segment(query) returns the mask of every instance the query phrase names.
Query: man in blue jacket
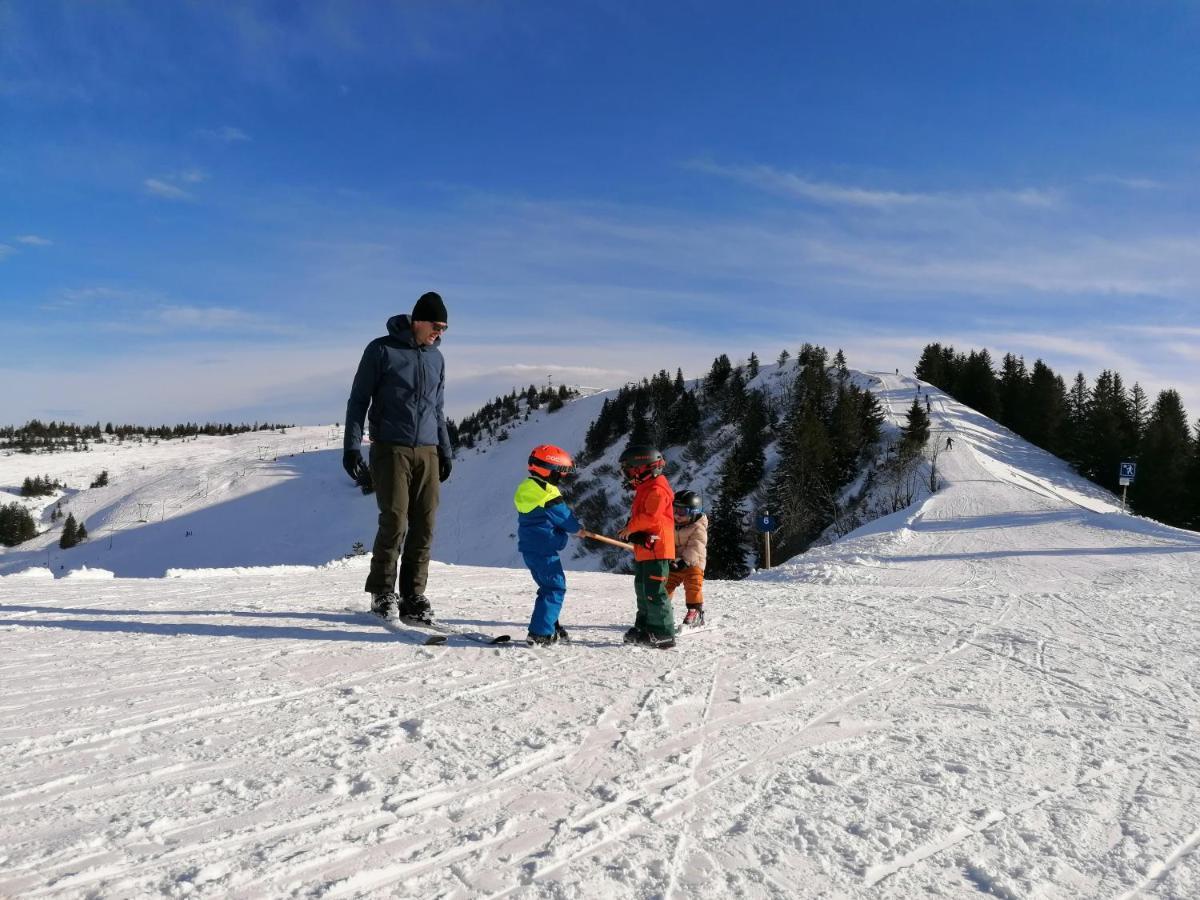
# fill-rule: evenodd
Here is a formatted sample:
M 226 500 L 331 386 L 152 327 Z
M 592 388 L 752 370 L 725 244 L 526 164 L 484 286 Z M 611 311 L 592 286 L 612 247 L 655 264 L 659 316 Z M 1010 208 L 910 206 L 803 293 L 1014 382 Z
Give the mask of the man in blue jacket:
M 372 595 L 372 611 L 387 617 L 432 621 L 432 609 L 424 594 L 441 482 L 450 477 L 452 453 L 444 412 L 444 359 L 437 346 L 448 327 L 446 306 L 439 294 L 430 291 L 419 298 L 410 316 L 396 314 L 387 323 L 388 334 L 368 343 L 358 367 L 347 406 L 343 466 L 354 481 L 362 483 L 368 474 L 373 482 L 379 510 L 378 526 L 365 590 Z M 369 421 L 371 442 L 369 470 L 361 454 L 364 415 Z M 399 594 L 396 589 L 399 558 Z

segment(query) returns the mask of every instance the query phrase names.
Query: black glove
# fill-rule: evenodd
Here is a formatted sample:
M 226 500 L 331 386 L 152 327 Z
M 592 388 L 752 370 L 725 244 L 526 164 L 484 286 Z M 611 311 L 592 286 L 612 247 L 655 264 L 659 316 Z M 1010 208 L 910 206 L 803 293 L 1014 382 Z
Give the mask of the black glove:
M 346 449 L 343 454 L 343 466 L 349 477 L 357 483 L 361 483 L 364 477 L 369 477 L 369 470 L 363 458 L 361 451 L 357 449 Z
M 687 562 L 682 559 L 675 559 L 670 564 L 670 569 L 677 572 L 685 569 L 689 567 Z
M 646 549 L 652 549 L 655 540 L 657 536 L 647 531 L 639 531 L 628 534 L 628 541 L 636 546 L 640 546 Z
M 439 455 L 439 481 L 444 482 L 450 477 L 453 466 L 453 462 L 451 457 Z

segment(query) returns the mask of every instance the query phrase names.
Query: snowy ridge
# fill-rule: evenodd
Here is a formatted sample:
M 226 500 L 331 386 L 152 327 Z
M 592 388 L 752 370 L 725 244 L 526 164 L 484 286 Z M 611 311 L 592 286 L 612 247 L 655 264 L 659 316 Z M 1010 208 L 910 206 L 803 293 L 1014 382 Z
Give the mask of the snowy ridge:
M 955 445 L 938 459 L 945 487 L 916 505 L 747 581 L 707 584 L 708 609 L 722 624 L 661 653 L 620 644 L 634 607 L 629 577 L 572 571 L 563 617 L 575 643 L 546 650 L 451 641 L 440 647 L 415 647 L 343 610 L 360 595 L 366 559 L 109 581 L 12 577 L 0 580 L 0 814 L 0 896 L 775 897 L 1193 897 L 1200 893 L 1200 759 L 1195 750 L 1200 708 L 1200 536 L 1115 512 L 1113 498 L 1075 478 L 1064 466 L 934 392 L 935 424 Z M 434 563 L 429 594 L 445 622 L 483 631 L 520 633 L 530 611 L 532 582 L 523 570 Z M 894 415 L 910 405 L 917 385 L 899 376 L 874 375 Z M 502 544 L 488 529 L 472 529 L 464 507 L 460 529 L 491 552 Z

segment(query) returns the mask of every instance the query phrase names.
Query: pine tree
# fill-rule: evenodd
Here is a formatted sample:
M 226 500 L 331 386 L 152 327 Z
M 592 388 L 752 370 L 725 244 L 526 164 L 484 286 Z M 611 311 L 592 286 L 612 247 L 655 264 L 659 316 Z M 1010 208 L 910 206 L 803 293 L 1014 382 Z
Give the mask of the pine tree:
M 954 395 L 962 402 L 988 417 L 996 420 L 1000 411 L 1000 404 L 998 387 L 989 352 L 986 348 L 978 352 L 970 351 L 955 391 Z
M 741 367 L 733 370 L 726 381 L 720 398 L 721 418 L 724 423 L 729 424 L 738 422 L 746 407 L 747 399 L 746 383 Z
M 833 410 L 829 430 L 830 445 L 832 452 L 832 473 L 836 483 L 839 487 L 852 479 L 857 472 L 859 462 L 865 450 L 878 441 L 883 418 L 882 411 L 875 396 L 850 384 L 839 388 Z
M 76 537 L 77 543 L 86 540 L 88 536 L 87 530 L 83 522 L 80 522 L 76 532 Z
M 765 430 L 768 418 L 765 399 L 762 391 L 752 390 L 747 393 L 745 406 L 739 425 L 739 440 L 726 458 L 722 478 L 723 489 L 738 501 L 759 486 L 765 470 Z
M 999 406 L 998 421 L 1020 435 L 1027 435 L 1029 428 L 1029 408 L 1030 378 L 1024 359 L 1008 353 L 1003 358 L 998 386 Z
M 68 549 L 75 546 L 78 542 L 78 527 L 73 513 L 69 513 L 63 527 L 62 534 L 60 538 L 59 545 L 60 549 Z
M 1190 432 L 1180 395 L 1175 390 L 1166 390 L 1160 393 L 1150 413 L 1141 452 L 1139 456 L 1137 477 L 1130 491 L 1131 503 L 1138 512 L 1172 525 L 1183 525 L 1190 516 L 1185 488 L 1192 449 Z
M 648 399 L 645 392 L 639 391 L 633 402 L 630 417 L 629 444 L 650 444 L 654 443 L 652 423 L 647 421 Z
M 760 369 L 760 362 L 755 352 L 752 351 L 747 362 L 747 381 L 752 381 L 758 376 Z
M 36 536 L 37 531 L 35 522 L 30 512 L 21 504 L 14 502 L 0 507 L 0 546 L 11 547 L 19 544 Z
M 953 394 L 946 378 L 946 365 L 942 346 L 938 343 L 932 343 L 925 346 L 915 369 L 915 374 L 918 379 L 938 387 L 943 390 Z
M 834 356 L 833 365 L 835 374 L 842 382 L 849 376 L 849 372 L 846 358 L 843 351 L 840 347 Z
M 1087 424 L 1091 401 L 1091 391 L 1082 372 L 1078 372 L 1067 395 L 1066 419 L 1069 435 L 1067 442 L 1067 459 L 1077 470 L 1086 475 L 1085 466 L 1085 458 L 1087 454 Z
M 1190 459 L 1185 477 L 1185 483 L 1182 487 L 1184 495 L 1187 499 L 1187 509 L 1185 527 L 1195 530 L 1200 531 L 1200 419 L 1196 419 L 1195 428 L 1195 435 L 1192 442 Z
M 789 351 L 785 348 L 780 353 L 777 358 L 776 365 L 782 370 L 791 359 Z
M 1061 456 L 1066 412 L 1066 390 L 1064 382 L 1039 358 L 1035 362 L 1029 381 L 1025 422 L 1025 431 L 1021 434 L 1032 442 Z
M 742 510 L 732 491 L 722 488 L 710 519 L 706 574 L 706 578 L 731 580 L 745 578 L 749 573 L 749 567 L 746 562 L 747 551 L 744 530 L 742 523 Z
M 1132 453 L 1136 455 L 1149 421 L 1149 401 L 1145 392 L 1141 387 L 1139 383 L 1135 382 L 1129 393 L 1128 404 L 1134 441 Z
M 672 406 L 668 414 L 665 446 L 686 445 L 699 435 L 702 414 L 693 392 L 685 391 Z
M 711 396 L 717 394 L 724 386 L 733 369 L 730 359 L 726 354 L 722 354 L 715 359 L 705 380 L 705 390 Z
M 907 424 L 901 428 L 902 435 L 901 444 L 904 451 L 914 454 L 919 453 L 928 442 L 931 424 L 928 414 L 918 399 L 914 398 L 913 403 L 906 414 Z
M 1129 401 L 1119 374 L 1110 370 L 1104 370 L 1097 379 L 1092 391 L 1085 426 L 1081 473 L 1113 491 L 1118 489 L 1119 463 L 1132 455 L 1136 441 Z

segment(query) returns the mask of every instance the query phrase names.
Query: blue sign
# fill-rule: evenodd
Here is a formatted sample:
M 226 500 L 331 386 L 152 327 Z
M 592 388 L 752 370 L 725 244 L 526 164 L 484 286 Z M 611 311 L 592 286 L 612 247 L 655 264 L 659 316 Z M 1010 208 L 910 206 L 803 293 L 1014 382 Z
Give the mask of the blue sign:
M 759 515 L 755 520 L 755 527 L 759 532 L 768 533 L 774 532 L 781 526 L 778 517 L 768 514 Z
M 1126 461 L 1119 464 L 1119 477 L 1122 479 L 1128 479 L 1131 481 L 1135 479 L 1137 466 L 1135 462 Z

